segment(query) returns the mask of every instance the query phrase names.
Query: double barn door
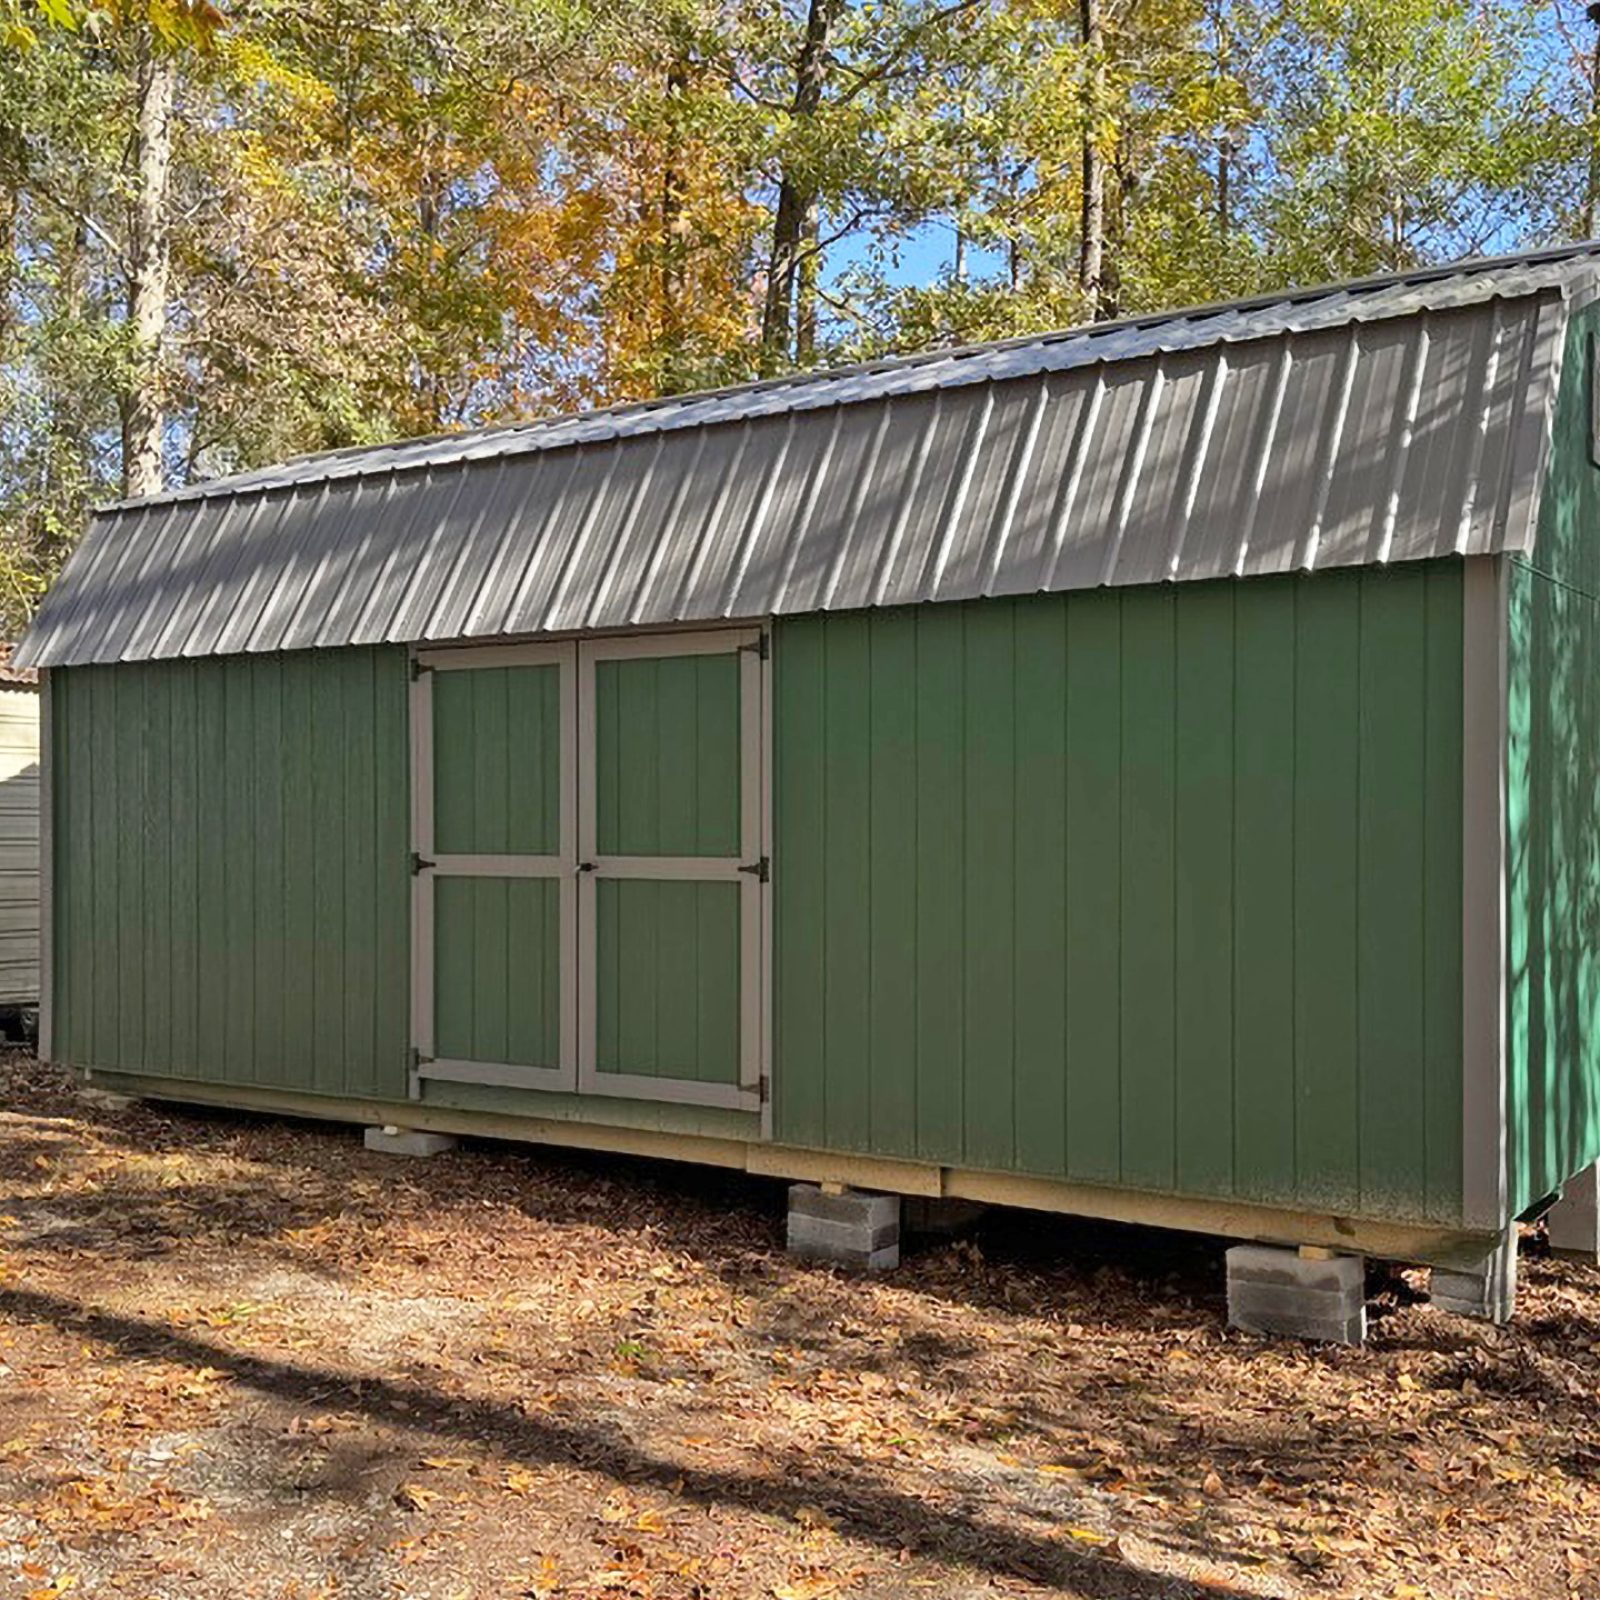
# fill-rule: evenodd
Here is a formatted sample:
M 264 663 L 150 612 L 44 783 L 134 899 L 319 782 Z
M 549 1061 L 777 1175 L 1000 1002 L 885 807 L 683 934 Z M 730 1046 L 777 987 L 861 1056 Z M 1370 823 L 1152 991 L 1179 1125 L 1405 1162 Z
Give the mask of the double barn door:
M 763 793 L 764 653 L 758 631 L 730 631 L 419 652 L 413 684 L 414 1093 L 425 1078 L 754 1110 L 762 1085 L 765 858 Z

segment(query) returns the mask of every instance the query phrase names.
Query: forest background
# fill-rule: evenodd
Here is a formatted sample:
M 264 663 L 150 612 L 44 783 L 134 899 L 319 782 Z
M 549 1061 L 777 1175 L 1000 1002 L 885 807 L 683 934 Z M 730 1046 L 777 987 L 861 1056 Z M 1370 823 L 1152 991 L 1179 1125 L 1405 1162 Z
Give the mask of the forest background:
M 1597 27 L 1574 0 L 491 0 L 0 0 L 0 630 L 19 628 L 83 528 L 90 505 L 297 454 L 636 399 L 935 345 L 956 344 L 1593 234 L 1600 186 Z

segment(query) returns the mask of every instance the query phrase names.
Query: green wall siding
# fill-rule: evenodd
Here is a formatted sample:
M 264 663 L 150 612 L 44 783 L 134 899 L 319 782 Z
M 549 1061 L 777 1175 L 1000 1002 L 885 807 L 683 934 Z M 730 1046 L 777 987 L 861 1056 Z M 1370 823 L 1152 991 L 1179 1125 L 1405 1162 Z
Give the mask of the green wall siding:
M 1600 316 L 1592 309 L 1577 315 L 1570 330 L 1555 418 L 1552 456 L 1541 499 L 1538 542 L 1532 562 L 1513 561 L 1509 577 L 1507 749 L 1507 1120 L 1508 1186 L 1513 1214 L 1549 1192 L 1600 1155 L 1600 803 L 1600 475 L 1589 454 L 1589 342 L 1600 330 Z
M 52 674 L 55 857 L 54 1056 L 71 1064 L 163 1076 L 331 1093 L 405 1097 L 409 1025 L 407 697 L 405 653 L 395 648 L 61 670 Z
M 994 601 L 780 621 L 775 652 L 777 1002 L 774 1135 L 787 1142 L 1191 1193 L 1445 1222 L 1459 1217 L 1461 1182 L 1461 567 L 1445 565 Z

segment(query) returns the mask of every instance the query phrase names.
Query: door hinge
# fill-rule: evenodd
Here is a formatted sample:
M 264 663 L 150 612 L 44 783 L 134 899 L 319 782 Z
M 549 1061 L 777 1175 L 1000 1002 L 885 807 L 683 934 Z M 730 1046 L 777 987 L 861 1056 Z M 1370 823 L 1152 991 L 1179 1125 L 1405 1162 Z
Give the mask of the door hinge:
M 412 1072 L 418 1072 L 425 1064 L 431 1064 L 435 1058 L 429 1055 L 422 1053 L 419 1047 L 413 1046 L 410 1052 Z
M 418 852 L 412 851 L 410 859 L 410 868 L 412 875 L 418 875 L 423 871 L 432 869 L 436 866 L 436 862 L 423 856 Z
M 739 647 L 741 653 L 755 653 L 762 662 L 769 660 L 769 635 L 764 631 L 758 635 L 756 640 Z
M 768 1104 L 771 1097 L 771 1080 L 769 1075 L 763 1073 L 758 1080 L 758 1102 L 762 1105 Z
M 421 678 L 424 674 L 429 673 L 435 670 L 432 665 L 424 662 L 414 655 L 410 660 L 410 679 L 414 682 Z
M 757 861 L 741 864 L 737 870 L 741 873 L 755 876 L 763 885 L 769 881 L 770 871 L 769 858 L 763 854 Z

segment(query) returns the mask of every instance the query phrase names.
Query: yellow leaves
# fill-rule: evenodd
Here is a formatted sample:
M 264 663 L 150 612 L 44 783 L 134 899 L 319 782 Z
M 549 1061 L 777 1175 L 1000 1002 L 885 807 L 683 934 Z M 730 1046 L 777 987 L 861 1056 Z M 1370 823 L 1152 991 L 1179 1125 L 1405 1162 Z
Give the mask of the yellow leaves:
M 417 1512 L 425 1511 L 440 1498 L 439 1492 L 418 1484 L 408 1483 L 395 1490 L 394 1501 L 404 1509 Z
M 866 1576 L 864 1568 L 841 1573 L 813 1568 L 801 1568 L 791 1572 L 787 1582 L 775 1585 L 769 1590 L 774 1600 L 825 1600 L 855 1587 Z
M 25 1600 L 56 1600 L 79 1588 L 78 1574 L 71 1572 L 62 1572 L 43 1586 L 31 1589 L 26 1592 Z M 42 1575 L 44 1570 L 26 1562 L 22 1569 L 25 1575 L 33 1577 Z

